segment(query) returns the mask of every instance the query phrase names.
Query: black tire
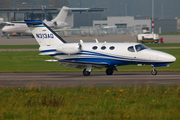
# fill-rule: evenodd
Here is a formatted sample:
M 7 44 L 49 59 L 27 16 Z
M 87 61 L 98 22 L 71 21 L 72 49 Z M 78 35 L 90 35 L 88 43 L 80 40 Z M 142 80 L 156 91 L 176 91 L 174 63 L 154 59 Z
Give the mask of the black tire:
M 157 75 L 157 71 L 155 69 L 151 71 L 152 76 L 153 75 Z
M 113 73 L 113 69 L 111 68 L 107 68 L 106 71 L 107 76 L 108 75 L 112 75 Z
M 87 71 L 86 70 L 85 68 L 83 71 L 83 75 L 85 76 L 89 76 L 91 72 Z

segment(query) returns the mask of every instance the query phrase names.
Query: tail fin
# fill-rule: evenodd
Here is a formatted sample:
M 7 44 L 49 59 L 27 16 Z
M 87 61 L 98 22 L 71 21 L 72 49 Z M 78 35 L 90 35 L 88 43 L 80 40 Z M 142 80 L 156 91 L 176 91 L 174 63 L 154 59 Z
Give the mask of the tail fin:
M 49 27 L 43 22 L 39 20 L 24 20 L 25 22 L 28 26 L 32 32 L 33 35 L 41 47 L 42 46 L 55 46 L 60 45 L 66 43 L 66 41 L 65 41 L 58 35 Z
M 63 7 L 56 17 L 57 18 L 55 18 L 51 21 L 55 22 L 53 21 L 60 21 L 64 22 L 67 16 L 68 12 L 68 10 L 64 10 L 69 7 L 63 6 Z

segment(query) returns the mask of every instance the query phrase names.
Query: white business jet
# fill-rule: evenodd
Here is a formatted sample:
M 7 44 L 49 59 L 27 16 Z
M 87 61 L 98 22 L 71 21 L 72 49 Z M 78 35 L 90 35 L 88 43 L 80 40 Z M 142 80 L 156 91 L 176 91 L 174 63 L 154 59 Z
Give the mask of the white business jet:
M 79 43 L 66 43 L 66 41 L 56 34 L 51 28 L 47 26 L 44 22 L 35 20 L 25 20 L 26 23 L 29 27 L 40 46 L 39 50 L 41 51 L 40 55 L 49 55 L 57 59 L 58 60 L 47 60 L 45 61 L 56 62 L 60 62 L 60 65 L 84 69 L 83 72 L 84 76 L 89 76 L 91 72 L 93 67 L 98 68 L 103 68 L 103 67 L 107 68 L 106 70 L 106 74 L 108 75 L 112 75 L 114 70 L 117 70 L 115 66 L 128 65 L 133 65 L 144 64 L 151 65 L 153 69 L 151 73 L 156 76 L 157 72 L 154 67 L 166 66 L 170 63 L 176 62 L 176 58 L 170 54 L 151 49 L 141 44 L 137 43 L 99 43 L 97 39 L 95 43 L 84 43 L 81 39 Z
M 50 27 L 54 29 L 56 29 L 65 27 L 69 26 L 68 23 L 65 22 L 66 17 L 70 8 L 64 6 L 58 14 L 54 19 L 50 21 L 46 21 L 45 19 L 44 23 L 45 23 Z M 21 22 L 7 22 L 7 24 L 3 27 L 2 32 L 5 33 L 9 33 L 7 34 L 14 33 L 21 33 L 32 34 L 27 25 Z

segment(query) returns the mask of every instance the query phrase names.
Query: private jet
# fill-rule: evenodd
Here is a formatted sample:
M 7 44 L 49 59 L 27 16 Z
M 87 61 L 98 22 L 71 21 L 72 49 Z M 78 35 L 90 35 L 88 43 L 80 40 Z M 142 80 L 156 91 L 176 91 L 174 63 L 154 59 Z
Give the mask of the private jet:
M 81 39 L 79 43 L 68 43 L 58 35 L 45 23 L 41 21 L 37 20 L 25 20 L 25 22 L 28 26 L 32 32 L 32 33 L 39 44 L 40 45 L 39 49 L 42 53 L 39 54 L 42 55 L 48 55 L 53 57 L 56 59 L 48 60 L 45 61 L 55 62 L 59 62 L 61 64 L 60 65 L 78 68 L 84 69 L 83 71 L 83 75 L 85 76 L 89 76 L 92 71 L 92 68 L 106 68 L 106 74 L 108 75 L 112 75 L 114 70 L 117 70 L 116 66 L 129 65 L 137 65 L 141 64 L 146 65 L 151 65 L 152 69 L 151 74 L 156 76 L 157 72 L 155 68 L 156 67 L 168 66 L 171 63 L 175 62 L 176 58 L 173 56 L 167 53 L 158 51 L 157 50 L 153 50 L 139 43 L 106 43 L 108 42 L 99 43 L 97 39 L 96 38 L 96 42 L 88 43 L 84 43 Z

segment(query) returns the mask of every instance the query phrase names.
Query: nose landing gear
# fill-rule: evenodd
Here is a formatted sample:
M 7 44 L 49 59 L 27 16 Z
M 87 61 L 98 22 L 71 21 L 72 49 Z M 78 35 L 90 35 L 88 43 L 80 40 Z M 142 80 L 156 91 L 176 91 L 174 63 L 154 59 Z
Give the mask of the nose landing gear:
M 154 66 L 153 69 L 151 72 L 152 75 L 157 75 L 157 72 Z

